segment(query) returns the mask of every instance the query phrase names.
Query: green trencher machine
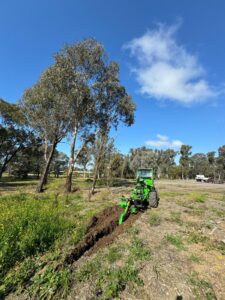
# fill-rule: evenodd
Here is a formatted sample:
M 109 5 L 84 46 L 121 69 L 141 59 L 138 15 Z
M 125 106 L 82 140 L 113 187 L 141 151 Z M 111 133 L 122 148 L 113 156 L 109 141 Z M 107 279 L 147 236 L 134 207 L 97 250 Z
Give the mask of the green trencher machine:
M 119 220 L 119 224 L 121 224 L 127 219 L 130 214 L 136 214 L 138 211 L 146 209 L 149 207 L 153 208 L 157 208 L 159 203 L 159 198 L 156 190 L 154 184 L 153 170 L 152 168 L 146 169 L 142 168 L 137 170 L 137 180 L 136 185 L 132 192 L 131 191 L 131 196 L 128 198 L 122 196 L 120 200 L 119 206 L 124 209 L 123 213 L 120 216 Z

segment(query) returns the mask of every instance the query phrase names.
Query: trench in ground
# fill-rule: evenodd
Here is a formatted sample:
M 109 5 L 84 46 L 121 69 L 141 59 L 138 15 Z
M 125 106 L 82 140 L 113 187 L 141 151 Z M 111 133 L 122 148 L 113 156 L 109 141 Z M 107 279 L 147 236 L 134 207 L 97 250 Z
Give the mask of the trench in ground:
M 65 264 L 71 264 L 76 261 L 88 251 L 87 255 L 89 255 L 95 252 L 99 249 L 107 245 L 113 241 L 116 237 L 122 233 L 133 224 L 136 219 L 140 216 L 141 212 L 139 212 L 136 214 L 131 214 L 123 224 L 119 225 L 118 224 L 120 214 L 124 211 L 124 210 L 116 205 L 115 206 L 109 207 L 105 209 L 98 214 L 93 216 L 86 230 L 86 234 L 83 240 L 79 242 L 71 252 L 66 256 L 65 260 Z

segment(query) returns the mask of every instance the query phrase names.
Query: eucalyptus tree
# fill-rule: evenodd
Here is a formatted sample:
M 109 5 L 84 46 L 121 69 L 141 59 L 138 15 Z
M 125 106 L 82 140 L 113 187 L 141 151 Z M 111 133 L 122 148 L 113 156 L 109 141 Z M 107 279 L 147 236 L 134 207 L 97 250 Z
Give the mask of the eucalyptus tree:
M 131 166 L 131 162 L 129 154 L 128 156 L 127 154 L 124 158 L 122 166 L 121 177 L 124 178 L 131 178 L 135 176 L 134 172 Z
M 167 149 L 165 150 L 160 152 L 161 160 L 161 167 L 163 176 L 168 178 L 169 176 L 169 169 L 173 166 L 175 165 L 175 158 L 177 154 L 177 152 L 173 149 Z
M 207 158 L 209 166 L 209 176 L 213 178 L 213 182 L 214 181 L 216 174 L 215 175 L 216 169 L 216 159 L 215 155 L 217 153 L 214 151 L 209 152 L 207 154 Z
M 209 161 L 208 163 L 207 155 L 203 153 L 197 153 L 193 155 L 192 155 L 190 159 L 190 172 L 189 172 L 191 177 L 194 178 L 198 174 L 203 174 L 206 176 L 210 176 Z
M 96 184 L 98 171 L 101 165 L 101 158 L 104 152 L 110 130 L 112 127 L 117 129 L 119 123 L 121 122 L 130 127 L 134 122 L 134 117 L 135 105 L 132 99 L 128 94 L 124 86 L 120 84 L 119 75 L 119 65 L 115 62 L 111 62 L 102 68 L 100 76 L 93 86 L 94 97 L 96 100 L 97 106 L 97 110 L 96 115 L 97 123 L 100 129 L 99 132 L 101 141 L 95 164 L 94 171 L 94 175 L 92 187 L 90 193 L 90 195 L 94 193 L 95 186 Z
M 59 178 L 59 175 L 65 172 L 67 168 L 69 159 L 67 155 L 65 153 L 61 152 L 60 152 L 56 150 L 54 154 L 51 166 L 51 172 L 54 172 L 54 176 L 57 178 Z
M 23 151 L 18 152 L 18 153 L 12 160 L 9 164 L 8 169 L 10 175 L 21 178 L 27 178 L 29 174 L 36 175 L 39 180 L 39 174 L 41 173 L 41 169 L 43 165 L 44 160 L 43 157 L 43 148 L 38 145 L 33 144 L 29 147 L 24 148 Z
M 33 133 L 27 128 L 25 120 L 23 115 L 20 109 L 17 104 L 12 104 L 7 102 L 0 98 L 0 179 L 3 173 L 6 169 L 8 165 L 16 156 L 20 155 L 23 150 L 30 147 L 37 142 Z
M 92 164 L 91 163 L 92 151 L 94 140 L 90 141 L 92 142 L 86 144 L 79 152 L 80 153 L 76 154 L 77 158 L 77 164 L 83 168 L 84 174 L 85 175 L 86 170 L 87 172 L 87 166 Z
M 188 175 L 190 167 L 190 162 L 191 150 L 192 146 L 186 145 L 182 145 L 180 149 L 180 164 L 182 171 L 182 179 L 188 178 Z
M 100 159 L 104 150 L 104 145 L 106 145 L 108 134 L 112 126 L 116 127 L 119 121 L 122 120 L 128 125 L 132 125 L 134 117 L 133 115 L 134 105 L 131 99 L 127 94 L 124 87 L 119 83 L 119 71 L 118 66 L 115 62 L 108 63 L 107 55 L 102 45 L 94 39 L 88 39 L 79 43 L 63 48 L 55 57 L 56 65 L 64 72 L 69 75 L 66 77 L 68 96 L 68 101 L 70 104 L 71 113 L 70 128 L 72 136 L 70 154 L 70 158 L 67 175 L 66 186 L 66 191 L 69 192 L 72 190 L 72 176 L 75 162 L 76 162 L 78 155 L 75 156 L 75 152 L 79 153 L 96 130 L 102 135 L 102 143 L 99 152 L 99 156 L 96 161 L 93 184 L 93 191 L 96 182 L 98 169 L 100 164 Z M 80 150 L 76 151 L 76 141 L 80 136 L 82 141 Z
M 225 178 L 225 145 L 224 145 L 220 147 L 219 146 L 218 152 L 218 156 L 216 160 L 217 168 L 218 179 L 220 180 L 224 180 Z
M 57 144 L 65 137 L 68 132 L 70 124 L 69 122 L 70 118 L 70 106 L 67 100 L 67 83 L 65 79 L 65 75 L 57 65 L 52 65 L 42 74 L 38 82 L 24 92 L 21 102 L 21 106 L 26 116 L 27 122 L 46 143 L 46 149 L 50 150 L 45 152 L 46 158 L 45 165 L 36 190 L 38 192 L 42 192 L 44 184 L 46 181 L 50 166 Z
M 92 88 L 98 78 L 101 71 L 105 64 L 106 55 L 103 47 L 100 43 L 93 39 L 87 39 L 83 41 L 63 48 L 55 57 L 56 64 L 62 72 L 67 74 L 66 80 L 67 84 L 68 103 L 70 104 L 71 115 L 70 124 L 70 130 L 72 138 L 70 148 L 70 156 L 66 182 L 66 191 L 71 193 L 72 187 L 72 177 L 75 163 L 79 155 L 86 146 L 93 138 L 93 130 L 95 127 L 97 100 L 93 95 Z M 76 142 L 79 137 L 81 141 L 81 145 L 80 149 L 76 150 Z

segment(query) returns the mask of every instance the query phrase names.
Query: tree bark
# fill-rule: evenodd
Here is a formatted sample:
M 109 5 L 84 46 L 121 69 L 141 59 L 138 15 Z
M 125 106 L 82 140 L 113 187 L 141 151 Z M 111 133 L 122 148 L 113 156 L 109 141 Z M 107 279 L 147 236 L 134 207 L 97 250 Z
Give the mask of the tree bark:
M 0 180 L 2 178 L 3 170 L 3 168 L 1 168 L 0 171 Z
M 75 160 L 74 157 L 75 148 L 77 133 L 77 129 L 76 127 L 73 133 L 73 137 L 72 142 L 70 148 L 70 157 L 68 169 L 67 174 L 66 183 L 65 188 L 66 192 L 71 192 L 72 190 L 72 178 L 74 167 Z
M 77 128 L 74 132 L 73 137 L 72 144 L 71 142 L 70 158 L 69 167 L 68 167 L 66 183 L 66 192 L 71 192 L 72 190 L 72 180 L 74 168 L 75 163 L 78 157 L 82 151 L 83 149 L 90 140 L 90 139 L 92 135 L 89 135 L 88 137 L 83 143 L 76 155 L 76 158 L 74 154 L 75 150 L 75 146 L 77 134 Z
M 54 152 L 57 144 L 56 139 L 53 143 L 48 157 L 42 174 L 40 180 L 36 189 L 36 192 L 39 193 L 43 192 L 43 187 L 45 183 L 47 180 L 47 178 L 50 166 L 54 153 Z

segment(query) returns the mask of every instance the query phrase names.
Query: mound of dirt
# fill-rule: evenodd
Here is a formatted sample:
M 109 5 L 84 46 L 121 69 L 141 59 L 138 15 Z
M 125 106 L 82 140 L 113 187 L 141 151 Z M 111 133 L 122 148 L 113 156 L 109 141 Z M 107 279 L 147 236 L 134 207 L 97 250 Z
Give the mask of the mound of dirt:
M 130 215 L 129 217 L 122 225 L 118 226 L 118 222 L 120 214 L 124 210 L 116 205 L 115 206 L 107 208 L 102 211 L 98 214 L 92 218 L 86 230 L 86 234 L 83 240 L 79 242 L 76 246 L 71 252 L 71 253 L 66 256 L 65 261 L 66 264 L 71 264 L 75 261 L 79 259 L 83 254 L 89 250 L 88 255 L 96 251 L 100 248 L 105 246 L 111 242 L 112 242 L 114 238 L 123 232 L 126 228 L 130 227 L 133 222 L 139 217 L 140 213 L 134 215 Z

